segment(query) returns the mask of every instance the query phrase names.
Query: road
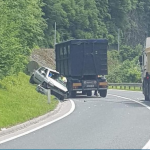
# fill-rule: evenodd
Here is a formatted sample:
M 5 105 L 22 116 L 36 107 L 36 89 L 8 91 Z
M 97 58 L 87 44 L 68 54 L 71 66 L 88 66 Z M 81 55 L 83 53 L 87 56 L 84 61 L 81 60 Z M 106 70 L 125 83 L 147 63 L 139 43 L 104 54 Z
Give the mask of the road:
M 95 97 L 91 97 L 79 96 L 73 100 L 75 104 L 75 110 L 68 116 L 45 127 L 28 134 L 7 142 L 0 144 L 0 149 L 63 149 L 124 149 L 142 149 L 150 139 L 150 102 L 145 102 L 142 92 L 121 91 L 113 90 L 109 90 L 106 98 Z

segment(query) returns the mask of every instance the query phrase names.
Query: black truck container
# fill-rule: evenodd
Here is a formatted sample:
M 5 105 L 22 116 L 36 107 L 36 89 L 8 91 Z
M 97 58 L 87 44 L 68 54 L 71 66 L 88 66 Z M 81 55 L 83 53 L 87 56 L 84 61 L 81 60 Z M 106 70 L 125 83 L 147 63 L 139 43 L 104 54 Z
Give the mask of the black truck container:
M 83 40 L 77 39 L 79 40 L 72 40 L 57 44 L 56 44 L 55 48 L 56 58 L 56 70 L 62 75 L 66 77 L 67 79 L 67 86 L 69 93 L 70 96 L 73 97 L 76 95 L 76 91 L 82 91 L 83 94 L 87 94 L 89 96 L 93 95 L 92 94 L 92 90 L 96 90 L 99 91 L 101 97 L 106 97 L 107 93 L 107 82 L 104 76 L 108 74 L 107 67 L 107 53 L 108 41 L 105 39 L 92 39 L 88 40 L 84 39 Z

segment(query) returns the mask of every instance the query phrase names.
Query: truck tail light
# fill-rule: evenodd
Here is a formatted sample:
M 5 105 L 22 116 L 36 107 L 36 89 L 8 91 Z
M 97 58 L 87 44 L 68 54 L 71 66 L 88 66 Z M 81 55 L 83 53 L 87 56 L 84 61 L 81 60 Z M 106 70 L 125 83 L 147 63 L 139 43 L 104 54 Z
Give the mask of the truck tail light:
M 99 82 L 99 86 L 107 86 L 109 84 L 106 82 Z
M 80 83 L 73 83 L 72 87 L 73 85 L 73 89 L 77 89 L 83 85 Z

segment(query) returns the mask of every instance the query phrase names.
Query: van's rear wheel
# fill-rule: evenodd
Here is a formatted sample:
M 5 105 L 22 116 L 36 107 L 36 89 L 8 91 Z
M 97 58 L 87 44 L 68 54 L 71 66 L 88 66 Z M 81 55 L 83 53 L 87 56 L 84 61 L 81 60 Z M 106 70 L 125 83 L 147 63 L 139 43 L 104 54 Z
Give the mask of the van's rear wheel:
M 33 79 L 34 75 L 33 74 L 30 78 L 29 82 L 32 84 L 34 84 L 34 80 Z
M 99 92 L 101 97 L 106 97 L 107 95 L 107 90 L 100 90 Z

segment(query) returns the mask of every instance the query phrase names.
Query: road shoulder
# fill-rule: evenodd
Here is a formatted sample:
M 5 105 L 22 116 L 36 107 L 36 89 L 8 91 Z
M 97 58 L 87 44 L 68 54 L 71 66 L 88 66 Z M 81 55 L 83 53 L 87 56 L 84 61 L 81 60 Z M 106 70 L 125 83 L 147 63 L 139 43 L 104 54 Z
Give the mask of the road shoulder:
M 72 109 L 73 105 L 71 100 L 67 100 L 63 101 L 60 101 L 56 108 L 52 111 L 42 116 L 40 116 L 24 123 L 17 125 L 2 131 L 0 131 L 0 144 L 3 143 L 9 139 L 14 139 L 18 137 L 22 136 L 35 131 L 48 125 L 63 118 L 63 116 L 65 117 L 71 110 L 73 111 Z

